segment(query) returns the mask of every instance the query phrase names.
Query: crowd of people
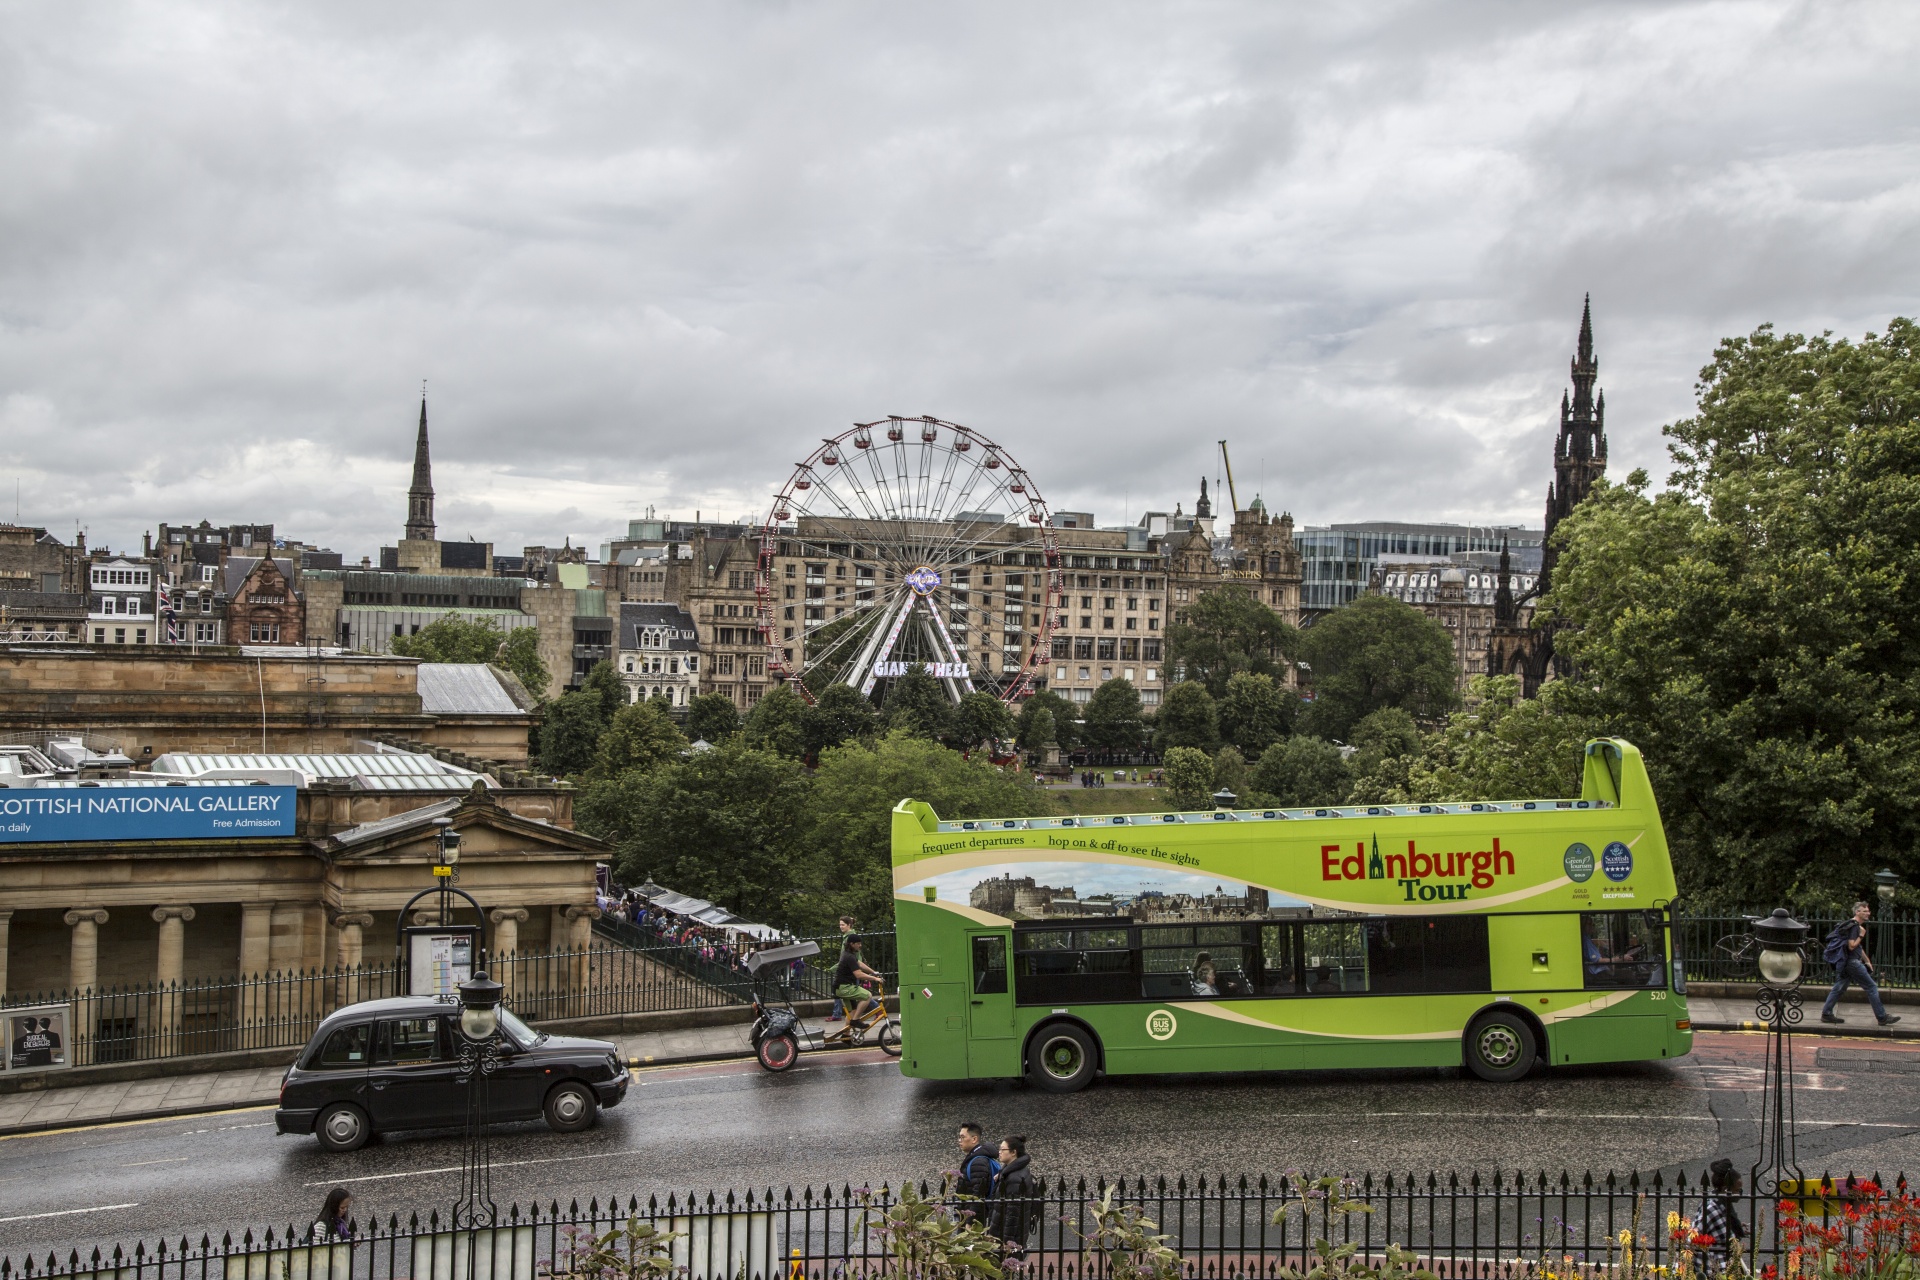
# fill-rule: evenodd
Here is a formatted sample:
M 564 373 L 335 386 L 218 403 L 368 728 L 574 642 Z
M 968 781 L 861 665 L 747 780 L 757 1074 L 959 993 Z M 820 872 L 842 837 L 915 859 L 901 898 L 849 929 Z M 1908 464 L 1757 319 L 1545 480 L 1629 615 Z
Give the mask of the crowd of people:
M 705 962 L 747 977 L 747 958 L 763 947 L 778 945 L 792 940 L 781 936 L 765 938 L 725 925 L 712 925 L 685 914 L 676 913 L 635 890 L 626 889 L 614 894 L 601 894 L 599 904 L 606 915 L 629 924 L 659 945 L 686 948 Z

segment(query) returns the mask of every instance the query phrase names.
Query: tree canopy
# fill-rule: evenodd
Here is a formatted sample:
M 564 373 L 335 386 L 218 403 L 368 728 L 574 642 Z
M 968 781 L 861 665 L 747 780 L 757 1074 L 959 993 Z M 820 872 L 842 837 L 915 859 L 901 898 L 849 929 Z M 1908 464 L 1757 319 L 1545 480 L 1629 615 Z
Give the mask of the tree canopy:
M 1220 735 L 1248 759 L 1257 759 L 1270 745 L 1290 734 L 1298 702 L 1298 697 L 1275 676 L 1239 671 L 1228 680 L 1225 693 L 1218 701 L 1217 710 Z
M 541 767 L 553 775 L 570 776 L 584 772 L 595 763 L 598 741 L 608 723 L 603 701 L 597 694 L 576 690 L 549 702 L 544 709 L 540 728 L 538 753 Z
M 800 759 L 806 752 L 805 722 L 807 706 L 790 684 L 782 683 L 771 687 L 747 715 L 743 728 L 743 736 L 749 746 L 793 759 Z
M 1201 683 L 1181 680 L 1166 690 L 1154 723 L 1156 746 L 1163 754 L 1174 747 L 1189 747 L 1208 753 L 1214 751 L 1219 743 L 1216 702 Z
M 884 699 L 882 717 L 887 731 L 901 730 L 915 736 L 937 740 L 947 735 L 951 725 L 954 708 L 945 689 L 923 664 L 915 663 L 909 665 L 905 674 L 892 679 Z
M 1299 633 L 1244 586 L 1228 584 L 1203 592 L 1167 631 L 1168 663 L 1181 671 L 1183 680 L 1198 681 L 1217 699 L 1225 695 L 1231 677 L 1237 673 L 1263 674 L 1284 679 L 1289 665 L 1288 656 L 1298 644 Z
M 526 625 L 505 633 L 489 618 L 468 618 L 448 613 L 423 627 L 416 634 L 393 637 L 390 643 L 391 653 L 437 663 L 493 663 L 512 673 L 535 700 L 545 700 L 551 675 L 538 656 L 538 628 Z
M 1211 809 L 1213 763 L 1204 751 L 1193 747 L 1177 746 L 1166 750 L 1163 757 L 1162 777 L 1169 801 L 1177 810 Z
M 807 708 L 803 722 L 808 756 L 817 757 L 820 752 L 845 743 L 870 737 L 875 733 L 877 721 L 872 703 L 851 686 L 835 683 L 827 686 L 813 705 Z
M 1361 718 L 1384 707 L 1401 707 L 1419 720 L 1436 720 L 1459 703 L 1453 641 L 1444 628 L 1414 608 L 1389 596 L 1363 595 L 1347 606 L 1330 611 L 1303 633 L 1302 648 L 1310 665 L 1313 701 L 1300 715 L 1300 731 L 1344 742 Z
M 1308 808 L 1339 804 L 1346 799 L 1350 775 L 1339 748 L 1319 738 L 1300 734 L 1273 744 L 1261 756 L 1253 769 L 1252 782 L 1255 790 L 1277 807 Z
M 684 725 L 686 736 L 691 740 L 704 740 L 711 744 L 719 744 L 740 731 L 741 718 L 733 699 L 724 693 L 713 692 L 697 696 L 689 700 L 686 707 Z
M 649 771 L 679 758 L 689 743 L 662 704 L 649 700 L 623 707 L 614 715 L 597 742 L 594 769 L 598 776 L 614 776 L 631 769 Z
M 976 750 L 996 739 L 1012 738 L 1016 725 L 1015 714 L 999 698 L 985 691 L 975 691 L 965 695 L 953 710 L 949 739 L 953 745 L 964 751 Z
M 1088 745 L 1118 752 L 1132 752 L 1139 749 L 1145 730 L 1141 698 L 1135 686 L 1126 679 L 1117 678 L 1103 682 L 1093 693 L 1084 710 L 1083 735 Z
M 1070 750 L 1079 740 L 1076 708 L 1069 700 L 1049 689 L 1033 695 L 1022 708 L 1017 723 L 1017 743 L 1022 749 L 1037 752 L 1046 745 L 1045 739 L 1035 734 L 1036 717 L 1043 710 L 1050 713 L 1054 741 L 1063 751 Z
M 1564 710 L 1636 742 L 1649 762 L 1685 894 L 1730 905 L 1840 905 L 1862 892 L 1882 864 L 1911 881 L 1920 870 L 1920 576 L 1912 571 L 1920 540 L 1920 326 L 1900 318 L 1859 342 L 1759 331 L 1723 341 L 1699 377 L 1697 413 L 1664 429 L 1676 467 L 1665 493 L 1649 498 L 1643 474 L 1598 489 L 1557 528 L 1560 556 L 1542 613 L 1560 626 L 1555 646 L 1579 674 L 1564 693 Z

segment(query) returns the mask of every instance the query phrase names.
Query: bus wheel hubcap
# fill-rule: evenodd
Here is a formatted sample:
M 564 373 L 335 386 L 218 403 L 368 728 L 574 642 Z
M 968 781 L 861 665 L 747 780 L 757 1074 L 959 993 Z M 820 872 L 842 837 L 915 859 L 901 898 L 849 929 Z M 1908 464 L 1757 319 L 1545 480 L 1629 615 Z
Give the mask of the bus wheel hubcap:
M 1042 1061 L 1049 1074 L 1060 1079 L 1071 1078 L 1078 1073 L 1082 1059 L 1081 1049 L 1078 1042 L 1069 1037 L 1059 1037 L 1048 1042 L 1043 1048 Z
M 1481 1056 L 1492 1067 L 1505 1067 L 1515 1061 L 1519 1053 L 1518 1039 L 1508 1027 L 1495 1026 L 1487 1029 L 1481 1034 L 1479 1045 Z

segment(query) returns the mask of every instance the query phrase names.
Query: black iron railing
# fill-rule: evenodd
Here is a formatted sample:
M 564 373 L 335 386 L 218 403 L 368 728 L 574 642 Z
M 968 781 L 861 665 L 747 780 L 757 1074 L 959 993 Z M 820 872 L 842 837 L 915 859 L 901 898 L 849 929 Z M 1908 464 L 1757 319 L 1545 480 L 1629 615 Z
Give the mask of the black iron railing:
M 256 1050 L 290 1049 L 305 1045 L 325 1016 L 348 1004 L 405 993 L 406 971 L 393 961 L 346 968 L 298 970 L 162 984 L 63 991 L 9 993 L 0 1003 L 0 1021 L 9 1008 L 65 1003 L 71 1011 L 67 1064 L 86 1065 Z M 601 922 L 590 950 L 512 953 L 492 960 L 492 976 L 504 986 L 504 1003 L 530 1022 L 660 1011 L 737 1007 L 750 1001 L 754 986 L 736 958 L 720 959 L 701 946 L 645 938 L 623 922 Z M 821 939 L 822 955 L 792 976 L 796 996 L 827 996 L 839 940 Z M 869 954 L 883 957 L 889 992 L 894 989 L 891 934 L 866 935 Z
M 1677 945 L 1690 980 L 1733 982 L 1755 982 L 1753 959 L 1736 957 L 1725 943 L 1736 943 L 1748 934 L 1750 918 L 1738 915 L 1695 915 L 1676 911 L 1674 921 Z M 1870 921 L 1866 943 L 1881 987 L 1920 988 L 1920 915 L 1903 911 Z M 1831 911 L 1796 912 L 1797 917 L 1810 925 L 1809 946 L 1814 955 L 1807 979 L 1810 985 L 1832 980 L 1832 969 L 1818 958 L 1828 934 L 1845 916 Z
M 1694 1178 L 1588 1175 L 1436 1174 L 1349 1179 L 1342 1194 L 1372 1212 L 1339 1213 L 1301 1177 L 1058 1179 L 1041 1182 L 1032 1201 L 1041 1225 L 1021 1274 L 1044 1280 L 1100 1280 L 1109 1270 L 1085 1242 L 1095 1229 L 1091 1209 L 1111 1187 L 1115 1203 L 1138 1206 L 1181 1257 L 1183 1274 L 1198 1280 L 1277 1277 L 1283 1267 L 1305 1268 L 1316 1239 L 1358 1244 L 1361 1256 L 1378 1259 L 1389 1243 L 1409 1249 L 1444 1280 L 1544 1275 L 1599 1277 L 1672 1274 L 1684 1246 L 1673 1241 L 1668 1214 L 1699 1223 L 1707 1190 Z M 476 1274 L 496 1280 L 535 1280 L 548 1267 L 565 1274 L 567 1244 L 582 1230 L 603 1231 L 634 1216 L 681 1234 L 670 1248 L 683 1280 L 825 1280 L 895 1273 L 868 1224 L 899 1199 L 884 1184 L 875 1190 L 815 1189 L 619 1199 L 505 1209 L 495 1229 L 456 1234 L 441 1215 L 360 1224 L 352 1238 L 314 1245 L 309 1229 L 296 1225 L 193 1240 L 143 1242 L 0 1260 L 0 1280 L 61 1280 L 108 1275 L 117 1280 L 220 1280 L 232 1276 L 349 1280 L 461 1280 Z M 1743 1197 L 1738 1209 L 1755 1228 L 1745 1255 L 1750 1267 L 1781 1262 L 1785 1251 L 1775 1205 Z M 1804 1211 L 1817 1221 L 1843 1224 L 1850 1180 L 1828 1180 Z M 979 1202 L 944 1201 L 950 1212 L 968 1211 Z M 919 1195 L 941 1199 L 942 1189 L 921 1185 Z M 467 1267 L 473 1248 L 481 1250 L 480 1268 Z

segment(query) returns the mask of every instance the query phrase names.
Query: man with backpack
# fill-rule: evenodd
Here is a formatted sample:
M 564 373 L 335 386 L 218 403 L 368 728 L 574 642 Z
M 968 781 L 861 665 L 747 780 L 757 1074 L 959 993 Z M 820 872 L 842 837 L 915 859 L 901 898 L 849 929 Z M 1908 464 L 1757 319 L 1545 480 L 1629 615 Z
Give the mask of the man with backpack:
M 1873 963 L 1864 948 L 1867 921 L 1871 918 L 1871 909 L 1865 901 L 1854 903 L 1851 918 L 1841 923 L 1828 935 L 1822 958 L 1835 966 L 1836 980 L 1826 999 L 1821 1018 L 1823 1023 L 1844 1024 L 1845 1020 L 1835 1015 L 1835 1007 L 1849 983 L 1859 986 L 1865 994 L 1878 1023 L 1887 1026 L 1899 1021 L 1899 1016 L 1889 1016 L 1884 1009 L 1873 972 Z
M 958 1128 L 958 1143 L 961 1153 L 957 1193 L 984 1201 L 991 1200 L 995 1178 L 1000 1174 L 1000 1163 L 993 1158 L 992 1150 L 982 1142 L 983 1130 L 977 1122 L 964 1122 Z

